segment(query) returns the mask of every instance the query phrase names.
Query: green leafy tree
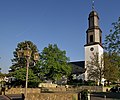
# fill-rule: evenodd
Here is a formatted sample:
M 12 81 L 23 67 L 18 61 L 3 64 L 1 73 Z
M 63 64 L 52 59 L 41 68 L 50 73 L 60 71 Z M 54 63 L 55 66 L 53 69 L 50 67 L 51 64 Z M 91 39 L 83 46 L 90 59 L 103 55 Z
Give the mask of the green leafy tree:
M 21 68 L 27 67 L 26 66 L 26 58 L 24 56 L 20 58 L 18 56 L 17 51 L 20 50 L 26 50 L 27 46 L 31 49 L 32 53 L 30 58 L 30 62 L 29 67 L 30 68 L 34 71 L 33 72 L 35 71 L 36 74 L 36 70 L 34 70 L 34 63 L 35 65 L 36 61 L 34 61 L 34 53 L 38 52 L 37 46 L 30 41 L 25 41 L 23 42 L 18 43 L 17 47 L 13 53 L 14 57 L 11 61 L 12 61 L 12 66 L 10 68 L 10 72 L 13 72 L 20 69 Z
M 110 34 L 105 37 L 105 38 L 104 45 L 103 43 L 104 48 L 108 54 L 110 58 L 109 58 L 112 62 L 111 67 L 113 65 L 115 69 L 118 67 L 120 68 L 120 17 L 117 19 L 119 20 L 113 23 L 112 24 L 112 29 L 110 30 Z M 118 74 L 120 78 L 120 70 L 118 70 L 119 72 L 119 74 Z M 110 61 L 109 64 L 111 63 Z
M 53 44 L 49 44 L 47 48 L 46 46 L 41 53 L 39 65 L 40 65 L 40 75 L 46 79 L 47 80 L 51 80 L 55 82 L 56 81 L 62 78 L 62 76 L 66 76 L 67 77 L 71 72 L 71 68 L 68 64 L 69 59 L 70 58 L 66 57 L 66 52 L 59 49 L 56 44 L 52 45 Z
M 114 52 L 120 54 L 120 16 L 118 20 L 119 21 L 112 23 L 113 28 L 110 30 L 110 34 L 106 36 L 104 43 L 104 49 L 108 51 L 109 53 L 113 53 Z
M 2 68 L 0 68 L 0 78 L 4 78 L 5 76 L 6 75 L 1 72 Z
M 111 57 L 112 55 L 112 61 L 113 59 L 115 63 L 116 61 L 116 66 L 119 66 L 120 68 L 120 16 L 118 20 L 119 21 L 112 23 L 113 28 L 110 30 L 110 34 L 105 37 L 105 40 L 103 46 L 104 44 L 104 50 L 105 48 L 106 52 L 108 52 Z
M 113 60 L 113 56 L 108 54 L 109 53 L 104 53 L 104 68 L 105 72 L 104 73 L 104 78 L 109 82 L 107 83 L 117 81 L 119 78 L 119 68 L 120 67 L 116 66 L 116 62 Z
M 91 61 L 88 61 L 86 66 L 87 66 L 88 79 L 91 80 L 93 80 L 97 82 L 98 81 L 101 83 L 102 78 L 104 77 L 104 65 L 103 67 L 104 63 L 103 56 L 102 54 L 100 58 L 98 55 L 98 53 L 94 54 L 93 55 L 91 58 Z
M 31 87 L 37 86 L 33 84 L 37 84 L 37 80 L 39 80 L 38 77 L 39 70 L 35 70 L 40 68 L 37 66 L 36 67 L 36 63 L 39 62 L 34 60 L 34 55 L 37 51 L 38 52 L 37 46 L 30 41 L 25 41 L 23 42 L 18 43 L 17 48 L 16 47 L 14 53 L 13 51 L 14 58 L 12 60 L 12 66 L 10 67 L 10 71 L 9 75 L 13 76 L 13 74 L 16 79 L 17 79 L 16 84 L 17 85 L 23 84 L 23 85 L 25 84 L 26 70 L 25 71 L 26 67 L 27 61 L 25 56 L 24 55 L 21 57 L 19 57 L 17 53 L 19 49 L 20 50 L 26 50 L 28 46 L 30 48 L 32 52 L 29 62 L 29 70 L 28 74 L 29 76 L 29 80 L 28 85 L 30 86 L 31 83 Z
M 25 86 L 26 76 L 26 68 L 22 68 L 20 69 L 15 71 L 14 74 L 13 74 L 16 79 L 16 83 L 15 81 L 16 84 L 14 85 L 22 85 L 24 87 Z M 40 82 L 40 79 L 36 76 L 35 75 L 31 69 L 29 69 L 28 80 L 28 86 L 31 87 L 37 87 L 39 82 Z

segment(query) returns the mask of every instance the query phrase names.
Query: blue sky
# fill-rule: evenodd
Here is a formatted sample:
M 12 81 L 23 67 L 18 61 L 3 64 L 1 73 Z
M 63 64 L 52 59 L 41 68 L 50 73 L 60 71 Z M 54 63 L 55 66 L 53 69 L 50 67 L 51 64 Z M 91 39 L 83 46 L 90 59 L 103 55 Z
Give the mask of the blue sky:
M 11 60 L 13 57 L 13 52 L 15 49 L 18 43 L 27 40 L 29 40 L 36 44 L 40 52 L 42 51 L 44 47 L 48 46 L 48 44 L 57 44 L 60 49 L 62 50 L 66 50 L 67 54 L 67 56 L 71 58 L 69 59 L 72 61 L 84 60 L 84 45 L 86 42 L 86 31 L 88 27 L 88 16 L 91 10 L 91 0 L 0 0 L 0 58 L 0 67 L 2 68 L 2 72 L 7 72 L 12 63 Z M 118 20 L 118 18 L 120 15 L 120 0 L 95 0 L 95 9 L 98 13 L 100 18 L 100 27 L 103 32 L 102 35 L 103 36 L 102 40 L 104 41 L 104 37 L 108 34 L 111 27 L 111 23 Z

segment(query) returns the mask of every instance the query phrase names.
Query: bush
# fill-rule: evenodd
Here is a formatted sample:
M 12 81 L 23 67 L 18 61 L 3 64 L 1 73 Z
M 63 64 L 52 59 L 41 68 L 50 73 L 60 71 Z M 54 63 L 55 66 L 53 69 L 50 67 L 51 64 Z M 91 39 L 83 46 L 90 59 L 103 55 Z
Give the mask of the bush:
M 85 82 L 85 85 L 91 86 L 95 86 L 96 85 L 95 81 L 89 80 Z
M 82 91 L 81 92 L 81 100 L 88 100 L 88 90 L 86 89 Z

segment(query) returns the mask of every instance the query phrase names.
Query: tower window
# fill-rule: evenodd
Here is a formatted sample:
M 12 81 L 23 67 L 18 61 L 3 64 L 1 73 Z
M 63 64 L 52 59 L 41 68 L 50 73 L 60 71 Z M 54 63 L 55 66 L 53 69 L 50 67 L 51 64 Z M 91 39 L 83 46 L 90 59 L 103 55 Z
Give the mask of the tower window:
M 90 42 L 93 42 L 93 35 L 90 35 Z
M 100 35 L 100 43 L 102 43 L 102 40 Z

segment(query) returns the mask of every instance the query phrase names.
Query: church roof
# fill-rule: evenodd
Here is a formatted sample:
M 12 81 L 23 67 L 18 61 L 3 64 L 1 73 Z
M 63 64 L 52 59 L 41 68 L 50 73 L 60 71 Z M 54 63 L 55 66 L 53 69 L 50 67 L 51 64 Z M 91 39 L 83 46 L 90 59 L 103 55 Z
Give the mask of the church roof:
M 72 74 L 81 74 L 85 72 L 85 61 L 77 61 L 73 62 L 70 62 L 70 63 L 72 67 Z
M 79 67 L 80 67 L 84 68 L 85 64 L 85 61 L 77 61 L 73 62 L 70 62 L 70 63 Z
M 95 16 L 97 16 L 99 20 L 98 13 L 95 11 L 91 11 L 89 15 L 89 18 Z
M 97 15 L 99 14 L 95 11 L 91 11 L 89 15 Z

